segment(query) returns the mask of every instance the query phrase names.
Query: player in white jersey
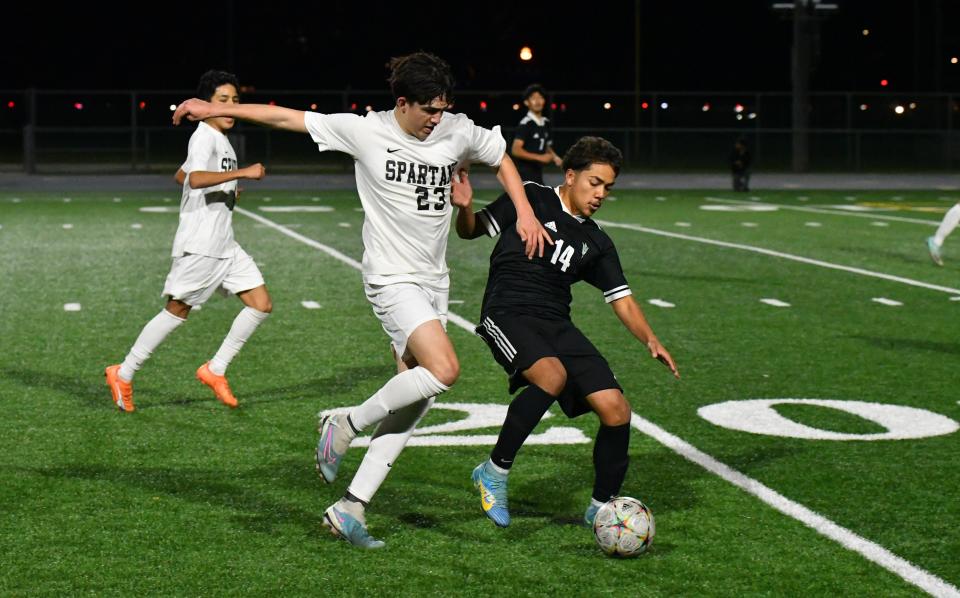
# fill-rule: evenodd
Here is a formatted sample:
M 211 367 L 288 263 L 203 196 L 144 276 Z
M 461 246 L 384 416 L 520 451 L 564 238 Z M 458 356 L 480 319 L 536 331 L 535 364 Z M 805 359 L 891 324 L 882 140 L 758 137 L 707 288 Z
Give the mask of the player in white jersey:
M 960 222 L 960 201 L 948 210 L 934 235 L 927 238 L 927 245 L 931 258 L 936 265 L 943 266 L 944 264 L 942 253 L 942 247 L 946 239 L 957 227 Z
M 347 414 L 323 416 L 317 452 L 318 469 L 326 482 L 334 481 L 341 459 L 355 436 L 365 428 L 377 425 L 369 448 L 344 497 L 326 510 L 325 523 L 334 533 L 359 546 L 376 549 L 384 544 L 368 535 L 364 515 L 365 509 L 435 396 L 447 390 L 459 377 L 459 361 L 445 330 L 450 279 L 445 257 L 451 218 L 450 183 L 458 163 L 481 162 L 493 167 L 518 212 L 517 228 L 528 256 L 543 252 L 543 244 L 552 242 L 534 215 L 499 130 L 480 128 L 464 115 L 445 112 L 452 104 L 453 78 L 448 64 L 431 54 L 420 52 L 391 60 L 389 80 L 396 104 L 390 111 L 370 112 L 364 117 L 353 114 L 320 114 L 267 105 L 218 105 L 194 99 L 182 103 L 174 113 L 174 123 L 217 116 L 230 116 L 276 128 L 309 134 L 321 151 L 334 150 L 350 154 L 355 160 L 357 186 L 365 216 L 363 228 L 363 281 L 366 295 L 390 340 L 399 371 L 380 390 Z
M 166 306 L 143 329 L 123 362 L 106 368 L 105 374 L 114 402 L 121 411 L 134 411 L 132 380 L 135 373 L 169 334 L 186 320 L 192 308 L 204 304 L 216 290 L 236 294 L 246 306 L 237 316 L 217 353 L 197 370 L 196 377 L 212 389 L 218 400 L 231 407 L 237 407 L 237 402 L 225 377 L 226 368 L 245 343 L 272 310 L 271 299 L 259 270 L 253 259 L 235 242 L 232 227 L 232 211 L 237 198 L 237 180 L 242 179 L 261 179 L 265 174 L 264 167 L 258 163 L 238 170 L 236 155 L 224 132 L 234 126 L 234 119 L 225 117 L 202 120 L 189 140 L 187 159 L 175 177 L 183 186 L 179 224 L 172 250 L 173 263 L 162 292 L 168 299 Z M 239 102 L 237 77 L 222 71 L 209 71 L 200 78 L 197 94 L 217 104 L 235 104 Z

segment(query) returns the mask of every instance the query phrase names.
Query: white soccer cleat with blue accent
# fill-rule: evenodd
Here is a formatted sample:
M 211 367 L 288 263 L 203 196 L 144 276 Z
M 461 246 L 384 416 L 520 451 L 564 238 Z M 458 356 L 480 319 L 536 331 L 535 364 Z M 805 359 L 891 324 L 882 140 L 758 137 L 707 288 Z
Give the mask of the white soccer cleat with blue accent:
M 349 424 L 346 415 L 325 415 L 321 420 L 319 429 L 320 435 L 316 451 L 316 461 L 317 469 L 326 483 L 332 483 L 335 479 L 343 456 L 349 447 L 354 435 L 350 433 Z
M 473 471 L 471 476 L 475 486 L 480 492 L 481 506 L 485 514 L 499 527 L 507 527 L 510 522 L 507 494 L 507 475 L 501 473 L 488 466 L 488 461 L 477 466 Z
M 336 502 L 325 511 L 323 525 L 329 528 L 332 534 L 356 546 L 367 549 L 375 549 L 384 547 L 386 543 L 371 536 L 368 532 L 364 518 L 362 514 L 353 515 L 346 509 L 339 508 Z
M 935 237 L 931 236 L 927 238 L 927 245 L 930 256 L 932 260 L 936 265 L 940 266 L 944 265 L 941 252 L 941 247 L 936 242 Z

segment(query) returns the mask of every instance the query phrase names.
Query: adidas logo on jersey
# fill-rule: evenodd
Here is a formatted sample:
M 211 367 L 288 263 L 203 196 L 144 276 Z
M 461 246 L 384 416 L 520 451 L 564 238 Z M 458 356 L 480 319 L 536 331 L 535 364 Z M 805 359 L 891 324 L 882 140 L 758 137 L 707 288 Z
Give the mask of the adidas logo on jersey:
M 587 253 L 588 249 L 588 247 L 586 243 L 583 243 L 582 247 L 581 256 L 581 257 L 585 255 Z
M 554 232 L 557 232 L 557 228 L 555 222 L 556 221 L 551 221 L 544 224 L 545 228 L 547 228 Z

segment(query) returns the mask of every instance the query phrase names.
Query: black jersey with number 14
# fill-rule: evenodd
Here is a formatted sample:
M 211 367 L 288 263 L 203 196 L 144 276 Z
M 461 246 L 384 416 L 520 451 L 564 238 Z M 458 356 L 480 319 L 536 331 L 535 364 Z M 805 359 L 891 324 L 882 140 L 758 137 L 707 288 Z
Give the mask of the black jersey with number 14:
M 608 303 L 631 294 L 613 242 L 592 219 L 576 217 L 567 210 L 556 189 L 529 182 L 524 185 L 527 197 L 537 218 L 554 240 L 554 245 L 545 244 L 543 257 L 527 258 L 516 227 L 517 214 L 509 197 L 505 194 L 477 213 L 479 222 L 491 237 L 501 235 L 490 257 L 490 269 L 482 307 L 482 314 L 508 313 L 528 315 L 548 319 L 570 319 L 571 285 L 582 280 L 600 289 Z

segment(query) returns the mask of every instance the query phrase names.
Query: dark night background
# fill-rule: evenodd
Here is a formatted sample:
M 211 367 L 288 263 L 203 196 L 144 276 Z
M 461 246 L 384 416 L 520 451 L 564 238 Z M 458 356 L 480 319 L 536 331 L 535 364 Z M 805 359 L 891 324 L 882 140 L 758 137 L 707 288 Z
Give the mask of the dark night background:
M 633 90 L 635 2 L 550 3 L 482 2 L 437 4 L 338 2 L 302 2 L 170 4 L 150 3 L 108 5 L 27 3 L 3 6 L 4 30 L 0 40 L 0 89 L 191 89 L 200 73 L 213 66 L 236 70 L 244 84 L 261 89 L 383 89 L 387 58 L 423 48 L 445 57 L 454 67 L 460 89 L 515 89 L 536 79 L 554 90 Z M 790 88 L 791 22 L 773 10 L 771 1 L 640 1 L 640 87 L 644 90 L 784 91 Z M 960 91 L 960 64 L 950 64 L 950 57 L 960 53 L 960 34 L 950 25 L 960 19 L 960 3 L 942 0 L 835 0 L 840 8 L 819 24 L 820 50 L 811 90 L 882 91 L 878 81 L 887 78 L 890 91 Z M 534 60 L 522 64 L 517 55 L 524 44 L 533 48 Z

